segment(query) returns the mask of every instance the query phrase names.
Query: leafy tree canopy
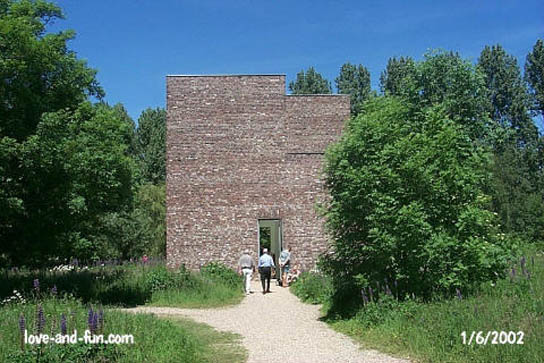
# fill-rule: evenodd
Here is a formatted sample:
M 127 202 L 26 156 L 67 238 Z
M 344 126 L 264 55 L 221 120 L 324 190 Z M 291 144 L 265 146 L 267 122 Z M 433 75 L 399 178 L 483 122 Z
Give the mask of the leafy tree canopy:
M 385 70 L 380 74 L 380 86 L 381 90 L 385 95 L 400 96 L 406 95 L 406 92 L 414 89 L 417 72 L 416 63 L 411 57 L 401 57 L 399 58 L 394 57 L 389 59 Z
M 324 257 L 323 268 L 334 277 L 337 298 L 359 295 L 360 288 L 387 282 L 390 286 L 397 280 L 399 294 L 415 293 L 420 296 L 429 297 L 436 293 L 452 294 L 455 288 L 468 289 L 482 281 L 492 280 L 503 274 L 508 254 L 496 226 L 494 214 L 489 211 L 489 197 L 483 192 L 490 179 L 485 167 L 489 161 L 489 154 L 472 142 L 458 122 L 448 118 L 447 106 L 435 105 L 418 110 L 397 99 L 385 97 L 366 102 L 364 113 L 349 122 L 341 140 L 328 149 L 326 155 L 326 185 L 332 198 L 324 210 L 327 226 L 333 240 L 331 253 Z
M 533 109 L 538 112 L 544 117 L 544 42 L 542 39 L 538 39 L 532 50 L 527 57 L 525 67 L 525 76 L 534 98 L 534 104 Z
M 350 99 L 351 115 L 357 115 L 362 107 L 362 104 L 371 97 L 372 93 L 371 88 L 371 84 L 370 73 L 367 68 L 360 64 L 357 66 L 353 65 L 348 62 L 341 67 L 339 76 L 335 80 L 336 85 L 340 94 L 350 94 Z
M 20 141 L 34 133 L 43 113 L 66 109 L 74 109 L 90 95 L 101 97 L 103 93 L 95 77 L 96 71 L 87 67 L 85 61 L 76 58 L 76 54 L 68 49 L 67 42 L 74 37 L 74 31 L 65 31 L 57 33 L 46 33 L 46 25 L 56 19 L 62 19 L 63 15 L 59 7 L 46 1 L 14 0 L 2 0 L 0 4 L 0 100 L 0 136 L 7 136 Z
M 486 46 L 479 57 L 477 66 L 484 76 L 485 83 L 488 90 L 488 98 L 491 105 L 491 118 L 496 124 L 512 134 L 513 140 L 521 145 L 534 144 L 538 136 L 538 132 L 534 123 L 529 114 L 530 104 L 527 89 L 523 81 L 519 67 L 515 58 L 507 53 L 500 45 L 495 45 L 491 47 Z
M 295 81 L 291 81 L 289 84 L 289 90 L 294 94 L 328 94 L 332 93 L 332 89 L 329 81 L 324 78 L 320 73 L 316 72 L 314 68 L 310 67 L 306 72 L 303 70 L 298 73 Z
M 166 173 L 165 161 L 166 145 L 166 111 L 161 108 L 152 109 L 148 107 L 140 116 L 138 120 L 137 137 L 137 155 L 140 162 L 144 181 L 157 184 L 165 181 Z

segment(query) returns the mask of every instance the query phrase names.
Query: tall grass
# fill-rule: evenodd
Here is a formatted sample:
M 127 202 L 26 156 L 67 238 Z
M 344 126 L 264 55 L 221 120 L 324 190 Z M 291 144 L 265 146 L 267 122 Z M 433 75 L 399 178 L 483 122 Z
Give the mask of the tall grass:
M 239 302 L 243 295 L 241 279 L 234 271 L 219 263 L 211 263 L 198 272 L 192 272 L 182 268 L 175 271 L 168 270 L 164 265 L 105 266 L 76 271 L 3 271 L 0 280 L 0 361 L 13 362 L 108 362 L 187 362 L 222 361 L 243 361 L 246 353 L 239 346 L 237 337 L 216 332 L 209 327 L 186 321 L 174 321 L 159 319 L 150 315 L 136 315 L 124 313 L 115 309 L 104 309 L 104 306 L 129 306 L 145 304 L 186 307 L 204 307 L 219 306 Z M 21 344 L 21 325 L 31 334 L 40 332 L 54 336 L 66 329 L 70 336 L 75 329 L 81 337 L 86 329 L 98 329 L 97 334 L 132 334 L 135 344 L 116 345 L 79 343 L 74 345 L 60 344 L 47 344 L 35 345 Z M 100 318 L 89 319 L 99 310 L 104 315 L 103 324 L 97 324 Z M 225 344 L 237 347 L 227 349 Z M 216 347 L 217 342 L 222 342 L 220 347 Z
M 67 294 L 81 300 L 84 303 L 99 303 L 105 305 L 111 305 L 128 307 L 146 304 L 188 307 L 204 307 L 234 304 L 240 301 L 243 296 L 243 291 L 240 277 L 233 271 L 217 263 L 212 263 L 200 272 L 189 271 L 182 267 L 175 271 L 171 271 L 162 264 L 152 266 L 140 264 L 116 266 L 93 267 L 89 269 L 66 271 L 40 270 L 9 271 L 5 270 L 0 273 L 0 301 L 13 294 L 14 289 L 20 292 L 25 296 L 33 296 L 33 280 L 39 279 L 43 294 L 55 287 L 59 295 Z
M 328 314 L 325 319 L 332 327 L 361 341 L 365 347 L 369 347 L 393 354 L 411 357 L 424 362 L 544 362 L 544 291 L 544 256 L 542 246 L 533 245 L 525 248 L 525 257 L 510 267 L 510 276 L 493 284 L 483 285 L 473 296 L 463 296 L 463 291 L 459 296 L 452 299 L 426 303 L 416 300 L 398 301 L 393 297 L 386 296 L 381 298 L 379 303 L 369 302 L 355 314 L 347 318 L 343 318 L 337 315 Z M 487 344 L 463 344 L 462 331 L 467 333 L 466 343 L 472 332 L 483 332 L 484 336 L 490 331 L 524 332 L 523 344 L 491 344 L 491 338 Z
M 20 316 L 25 316 L 25 326 L 28 330 L 28 334 L 37 333 L 37 304 L 41 305 L 44 311 L 45 325 L 42 332 L 51 335 L 55 335 L 61 332 L 61 313 L 67 317 L 67 332 L 70 336 L 76 330 L 79 337 L 88 329 L 88 308 L 73 298 L 56 298 L 49 297 L 25 304 L 7 304 L 0 309 L 0 361 L 5 362 L 169 362 L 193 362 L 222 361 L 242 361 L 245 353 L 236 336 L 226 336 L 206 326 L 188 321 L 173 321 L 162 319 L 146 314 L 130 314 L 108 309 L 104 313 L 104 329 L 96 334 L 129 334 L 133 336 L 134 344 L 107 345 L 103 344 L 93 345 L 82 342 L 74 345 L 60 344 L 24 345 L 24 349 L 21 348 Z M 216 346 L 217 339 L 221 339 L 223 346 Z M 233 346 L 225 352 L 225 344 Z

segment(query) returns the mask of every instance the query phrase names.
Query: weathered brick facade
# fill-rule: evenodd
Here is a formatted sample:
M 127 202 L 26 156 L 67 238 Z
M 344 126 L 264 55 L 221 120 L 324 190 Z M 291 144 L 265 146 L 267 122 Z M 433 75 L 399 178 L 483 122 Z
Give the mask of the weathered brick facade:
M 167 76 L 167 260 L 170 267 L 182 265 L 195 269 L 212 260 L 218 260 L 234 267 L 243 249 L 248 248 L 256 257 L 258 242 L 258 219 L 281 219 L 283 244 L 292 247 L 293 262 L 304 268 L 311 268 L 320 252 L 324 250 L 326 242 L 321 221 L 316 215 L 315 204 L 323 196 L 323 186 L 320 177 L 324 150 L 328 143 L 338 139 L 344 122 L 349 116 L 349 96 L 319 95 L 298 96 L 285 94 L 285 75 L 239 75 L 233 76 Z

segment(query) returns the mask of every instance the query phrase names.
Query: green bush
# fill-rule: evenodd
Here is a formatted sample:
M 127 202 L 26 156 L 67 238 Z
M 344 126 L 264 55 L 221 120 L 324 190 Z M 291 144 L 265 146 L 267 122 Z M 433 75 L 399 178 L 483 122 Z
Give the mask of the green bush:
M 239 287 L 241 288 L 241 277 L 234 270 L 223 264 L 219 262 L 211 262 L 204 265 L 201 269 L 201 273 L 203 277 L 208 278 L 215 282 L 221 283 L 234 288 Z
M 322 274 L 307 272 L 303 272 L 297 280 L 291 287 L 291 291 L 304 302 L 315 304 L 323 304 L 328 302 L 332 293 L 332 282 L 330 278 Z
M 465 293 L 484 281 L 494 280 L 504 275 L 510 252 L 504 236 L 499 233 L 495 215 L 489 209 L 489 198 L 483 191 L 488 184 L 490 175 L 486 172 L 489 154 L 470 139 L 461 127 L 446 117 L 441 107 L 431 107 L 420 110 L 413 108 L 397 99 L 384 97 L 367 102 L 364 115 L 350 121 L 341 140 L 328 149 L 326 155 L 326 185 L 332 197 L 324 211 L 328 230 L 333 240 L 333 250 L 323 258 L 323 271 L 333 277 L 335 300 L 343 303 L 350 297 L 360 302 L 361 288 L 370 287 L 380 293 L 389 288 L 402 298 L 412 294 L 428 299 L 436 295 L 453 295 L 459 288 Z

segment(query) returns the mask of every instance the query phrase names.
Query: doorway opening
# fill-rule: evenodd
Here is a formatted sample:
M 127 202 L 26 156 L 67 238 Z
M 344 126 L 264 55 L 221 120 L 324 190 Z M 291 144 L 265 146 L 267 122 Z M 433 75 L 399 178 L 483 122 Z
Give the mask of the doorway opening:
M 258 256 L 260 257 L 264 248 L 268 249 L 270 255 L 273 259 L 276 267 L 275 272 L 276 279 L 281 274 L 278 262 L 279 257 L 282 250 L 281 220 L 277 219 L 258 219 Z

